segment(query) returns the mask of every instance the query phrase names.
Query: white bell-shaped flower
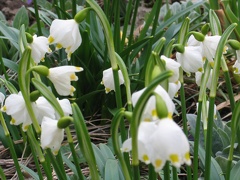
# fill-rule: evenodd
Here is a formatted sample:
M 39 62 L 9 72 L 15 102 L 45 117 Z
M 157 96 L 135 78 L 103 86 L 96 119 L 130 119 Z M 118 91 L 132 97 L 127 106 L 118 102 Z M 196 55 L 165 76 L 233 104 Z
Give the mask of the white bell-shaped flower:
M 31 56 L 36 64 L 37 64 L 41 61 L 44 61 L 44 59 L 46 52 L 51 52 L 51 49 L 49 48 L 48 39 L 46 37 L 42 36 L 37 37 L 37 35 L 34 35 L 33 37 L 33 41 L 29 45 L 31 48 Z
M 80 45 L 82 41 L 81 34 L 80 35 L 78 24 L 74 19 L 66 20 L 55 19 L 52 23 L 50 27 L 50 36 L 48 37 L 48 41 L 50 44 L 57 43 L 56 48 L 59 49 L 63 47 L 65 50 L 66 51 L 68 60 L 72 59 L 71 58 L 71 55 Z
M 211 63 L 213 63 L 213 60 L 215 56 L 217 47 L 220 40 L 221 36 L 217 35 L 213 36 L 205 36 L 205 38 L 203 42 L 202 41 L 203 47 L 203 57 L 208 59 L 207 60 Z
M 72 114 L 72 109 L 70 101 L 67 99 L 63 99 L 59 100 L 57 97 L 57 99 L 64 113 L 64 116 L 68 116 Z M 55 112 L 56 118 L 57 119 L 61 118 L 60 117 L 57 112 Z
M 191 35 L 188 40 L 187 42 L 187 46 L 202 46 L 202 42 L 196 40 L 194 36 L 192 35 Z
M 195 75 L 196 84 L 199 86 L 201 86 L 201 81 L 203 73 L 201 72 L 196 72 Z M 211 88 L 212 80 L 212 68 L 210 71 L 209 77 L 207 82 L 206 86 L 209 90 Z
M 103 71 L 103 76 L 101 84 L 103 84 L 105 87 L 105 92 L 108 93 L 112 90 L 115 91 L 115 86 L 113 74 L 112 68 L 110 68 Z M 120 86 L 122 84 L 124 84 L 124 80 L 123 75 L 121 70 L 118 70 L 119 82 Z
M 202 56 L 202 48 L 199 46 L 186 46 L 184 52 L 185 53 L 181 53 L 177 52 L 176 55 L 177 62 L 179 62 L 180 63 L 183 70 L 187 73 L 194 73 L 198 71 L 202 71 L 203 70 L 203 66 L 204 62 Z
M 178 92 L 181 87 L 181 85 L 180 81 L 178 81 L 174 83 L 169 83 L 168 88 L 168 93 L 171 99 L 173 99 L 173 98 L 178 96 Z
M 150 150 L 148 146 L 149 140 L 149 138 L 155 131 L 157 127 L 156 123 L 152 122 L 141 122 L 139 126 L 138 133 L 138 156 L 139 160 L 143 161 L 144 163 L 149 164 L 150 162 Z M 130 152 L 132 149 L 132 139 L 130 138 L 126 140 L 125 140 L 122 146 L 121 150 L 124 152 Z
M 145 106 L 144 110 L 142 114 L 142 121 L 150 121 L 158 119 L 157 115 L 156 106 L 156 100 L 155 96 L 151 96 L 148 100 Z M 154 91 L 155 92 L 162 97 L 162 98 L 165 102 L 168 110 L 168 116 L 171 117 L 172 117 L 173 113 L 175 110 L 175 106 L 172 100 L 169 95 L 164 88 L 161 87 L 163 86 L 158 85 Z M 142 94 L 144 92 L 145 88 L 132 94 L 132 101 L 134 108 L 138 100 Z
M 240 74 L 240 63 L 237 59 L 237 62 L 236 60 L 233 66 L 233 69 L 235 74 Z
M 4 106 L 3 105 L 2 110 L 12 117 L 10 124 L 17 125 L 23 124 L 22 125 L 22 127 L 23 131 L 27 131 L 28 128 L 31 123 L 32 125 L 32 122 L 27 109 L 26 106 L 25 102 L 21 93 L 20 91 L 18 94 L 12 94 L 10 95 L 6 98 Z
M 165 160 L 169 160 L 175 167 L 179 168 L 182 164 L 187 163 L 185 164 L 189 165 L 191 164 L 190 155 L 190 148 L 187 137 L 185 135 L 182 130 L 173 120 L 168 118 L 164 118 L 164 119 L 159 120 L 157 124 L 157 128 L 153 133 L 149 140 L 149 146 L 152 146 L 152 153 L 150 157 L 152 163 L 155 168 L 155 171 L 158 172 L 163 167 Z
M 82 70 L 84 69 L 80 67 L 70 66 L 62 66 L 58 67 L 50 68 L 49 71 L 48 77 L 54 85 L 55 88 L 59 95 L 67 96 L 69 95 L 73 96 L 73 91 L 74 93 L 75 89 L 71 84 L 71 81 L 77 81 L 78 79 L 78 78 L 75 73 L 76 72 L 84 71 Z
M 209 107 L 209 101 L 203 101 L 201 113 L 201 119 L 203 123 L 203 127 L 205 131 L 207 128 L 208 117 Z M 217 109 L 215 104 L 214 107 L 214 117 L 212 118 L 217 119 Z M 198 113 L 198 106 L 199 106 L 197 102 L 196 104 L 197 110 Z
M 174 73 L 173 74 L 169 79 L 169 83 L 170 82 L 174 83 L 178 81 L 179 77 L 179 68 L 181 65 L 177 62 L 174 60 L 170 58 L 165 57 L 167 56 L 162 55 L 161 58 L 161 59 L 165 61 L 166 65 L 166 69 L 169 70 L 170 70 Z
M 46 117 L 44 117 L 42 121 L 41 128 L 42 129 L 41 134 L 40 140 L 41 142 L 41 147 L 44 149 L 50 148 L 55 156 L 56 155 L 57 155 L 59 150 L 61 146 L 61 144 L 64 138 L 64 129 L 61 129 L 57 127 L 58 120 L 57 122 L 57 120 Z
M 240 74 L 240 50 L 236 50 L 236 57 L 237 55 L 236 59 L 237 58 L 233 66 L 234 73 L 236 74 Z
M 54 113 L 55 111 L 51 104 L 43 97 L 42 96 L 38 98 L 35 102 L 34 109 L 35 115 L 40 125 L 42 122 L 43 117 L 46 117 L 44 116 L 54 119 L 55 117 Z

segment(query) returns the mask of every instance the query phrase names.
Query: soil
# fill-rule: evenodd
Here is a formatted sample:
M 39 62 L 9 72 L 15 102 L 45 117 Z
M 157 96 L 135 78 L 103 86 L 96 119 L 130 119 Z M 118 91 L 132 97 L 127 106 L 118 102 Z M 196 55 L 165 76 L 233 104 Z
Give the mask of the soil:
M 9 23 L 12 22 L 13 19 L 19 8 L 21 8 L 23 6 L 30 6 L 26 3 L 25 3 L 21 0 L 0 0 L 0 11 L 5 15 L 6 19 Z

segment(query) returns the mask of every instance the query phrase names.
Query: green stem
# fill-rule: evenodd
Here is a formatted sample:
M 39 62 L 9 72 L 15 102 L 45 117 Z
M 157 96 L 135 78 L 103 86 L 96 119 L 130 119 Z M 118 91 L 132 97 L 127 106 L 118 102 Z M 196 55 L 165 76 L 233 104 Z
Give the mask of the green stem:
M 8 139 L 8 143 L 10 151 L 11 156 L 14 162 L 14 165 L 16 169 L 18 176 L 19 180 L 24 180 L 23 174 L 22 174 L 18 160 L 17 155 L 14 148 L 14 145 L 8 130 L 4 119 L 1 111 L 0 113 L 0 119 L 4 132 L 5 137 Z
M 215 97 L 210 97 L 209 106 L 208 119 L 208 123 L 207 128 L 208 126 L 207 133 L 206 145 L 205 150 L 206 150 L 205 159 L 205 173 L 204 178 L 206 179 L 210 179 L 211 165 L 212 148 L 212 141 L 213 123 L 214 111 L 212 107 L 214 107 L 215 99 Z
M 237 132 L 237 128 L 239 127 L 238 122 L 239 124 L 240 110 L 239 112 L 240 106 L 240 102 L 238 102 L 233 112 L 233 114 L 231 124 L 231 129 L 232 135 L 230 143 L 230 147 L 229 151 L 227 167 L 226 174 L 226 180 L 230 180 L 231 179 L 230 176 L 232 164 L 234 150 L 234 146 L 236 138 Z
M 137 165 L 133 165 L 133 179 L 135 180 L 139 180 L 140 178 L 139 166 Z
M 78 159 L 75 148 L 74 147 L 72 136 L 70 130 L 68 126 L 65 130 L 67 137 L 68 143 L 72 153 L 72 155 L 76 169 L 78 174 L 78 178 L 81 180 L 84 180 L 84 177 L 81 170 Z
M 205 166 L 205 174 L 204 178 L 206 179 L 210 179 L 211 165 L 212 145 L 212 138 L 214 111 L 214 103 L 216 95 L 217 86 L 219 75 L 221 60 L 221 59 L 225 44 L 226 44 L 228 38 L 234 29 L 237 25 L 236 23 L 233 23 L 226 29 L 221 38 L 219 42 L 219 44 L 217 48 L 216 53 L 214 60 L 215 60 L 213 69 L 212 80 L 211 88 L 210 93 L 210 99 L 208 116 L 208 120 L 207 139 L 206 149 Z
M 164 180 L 170 180 L 170 173 L 171 175 L 170 170 L 170 166 L 168 161 L 166 161 L 165 165 L 163 171 L 164 169 Z
M 38 35 L 41 36 L 42 35 L 42 31 L 41 26 L 39 15 L 38 8 L 37 0 L 33 0 L 34 3 L 35 17 L 37 24 L 38 31 Z
M 235 102 L 233 92 L 231 80 L 229 73 L 229 71 L 224 71 L 224 76 L 226 83 L 227 91 L 230 102 L 231 107 L 231 111 L 233 112 L 235 108 Z
M 128 26 L 128 25 L 130 21 L 132 9 L 132 0 L 129 0 L 128 2 L 127 9 L 124 20 L 123 31 L 122 35 L 121 44 L 120 51 L 122 51 L 124 47 L 125 43 L 125 39 L 127 34 Z
M 3 170 L 1 166 L 0 167 L 0 177 L 2 180 L 6 180 L 6 177 Z
M 178 180 L 178 177 L 177 168 L 173 166 L 172 167 L 173 180 Z M 188 179 L 188 178 L 187 177 L 187 179 Z
M 199 162 L 198 154 L 199 146 L 200 134 L 201 118 L 202 105 L 202 101 L 198 101 L 198 110 L 197 114 L 196 125 L 194 139 L 194 146 L 193 163 L 193 180 L 198 180 L 198 160 Z
M 129 36 L 128 45 L 130 46 L 132 43 L 134 36 L 133 34 L 134 32 L 135 27 L 136 19 L 138 12 L 138 11 L 140 0 L 135 0 L 134 8 L 134 12 L 132 18 L 132 23 Z
M 63 11 L 62 14 L 62 18 L 65 19 L 66 19 L 65 14 L 63 12 L 65 12 L 66 11 L 65 6 L 65 0 L 60 0 L 60 7 L 62 10 Z
M 130 180 L 131 179 L 128 167 L 127 168 L 126 162 L 120 150 L 119 139 L 118 132 L 118 128 L 120 124 L 120 123 L 123 119 L 124 113 L 124 109 L 122 108 L 116 113 L 112 121 L 111 129 L 112 139 L 113 147 L 116 154 L 120 162 L 123 174 L 125 178 L 126 179 Z M 128 153 L 124 153 L 127 154 L 128 156 Z
M 62 171 L 62 169 L 63 168 L 59 167 L 63 165 L 58 166 L 60 165 L 59 164 L 63 162 L 58 162 L 57 160 L 59 159 L 56 159 L 52 153 L 50 148 L 48 148 L 47 150 L 46 148 L 47 155 L 49 159 L 50 159 L 55 171 L 57 176 L 59 177 L 57 178 L 63 180 L 67 180 L 66 174 L 64 169 L 64 171 Z M 59 154 L 61 155 L 60 152 Z
M 58 0 L 53 0 L 53 6 L 55 7 L 56 13 L 59 19 L 61 18 L 61 14 L 59 9 L 58 6 Z
M 75 16 L 77 12 L 76 8 L 77 4 L 76 5 L 76 0 L 72 0 L 72 18 L 74 18 L 74 16 Z
M 157 179 L 157 175 L 154 168 L 152 164 L 149 164 L 148 167 L 149 168 L 148 172 L 149 178 L 147 179 L 152 180 L 156 180 Z
M 119 52 L 120 50 L 120 39 L 121 41 L 120 36 L 120 0 L 115 0 L 113 1 L 114 17 L 114 43 L 116 52 Z

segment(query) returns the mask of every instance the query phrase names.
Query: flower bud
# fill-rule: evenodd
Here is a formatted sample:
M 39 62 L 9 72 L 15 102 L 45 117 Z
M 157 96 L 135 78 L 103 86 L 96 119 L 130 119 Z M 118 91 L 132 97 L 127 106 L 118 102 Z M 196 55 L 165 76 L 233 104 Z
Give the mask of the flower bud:
M 159 119 L 166 118 L 168 117 L 168 109 L 166 105 L 166 102 L 164 100 L 159 94 L 155 93 L 154 93 L 156 100 L 156 109 L 157 115 Z
M 175 44 L 174 46 L 177 52 L 182 53 L 184 53 L 185 49 L 183 45 L 179 44 Z
M 31 70 L 36 72 L 40 74 L 40 75 L 47 76 L 49 75 L 49 70 L 46 66 L 40 65 L 36 66 L 35 66 L 31 68 Z
M 92 8 L 88 7 L 89 8 L 86 8 L 77 13 L 74 17 L 74 20 L 78 23 L 82 22 L 86 17 L 88 13 Z
M 159 66 L 157 65 L 155 65 L 152 72 L 151 76 L 151 80 L 155 79 L 161 72 L 161 70 Z
M 64 129 L 70 125 L 70 124 L 73 120 L 73 118 L 69 116 L 65 116 L 63 117 L 58 120 L 57 127 L 61 129 Z
M 236 40 L 232 39 L 228 40 L 229 45 L 235 50 L 240 50 L 240 42 Z
M 33 36 L 29 33 L 25 32 L 27 41 L 30 45 L 33 41 Z
M 202 34 L 205 35 L 208 33 L 209 29 L 209 23 L 207 23 L 203 25 L 201 29 Z
M 41 95 L 39 91 L 37 90 L 34 91 L 30 93 L 30 98 L 31 102 L 35 102 L 40 96 Z
M 192 34 L 195 38 L 197 40 L 201 42 L 203 42 L 205 38 L 204 34 L 197 32 L 191 32 Z

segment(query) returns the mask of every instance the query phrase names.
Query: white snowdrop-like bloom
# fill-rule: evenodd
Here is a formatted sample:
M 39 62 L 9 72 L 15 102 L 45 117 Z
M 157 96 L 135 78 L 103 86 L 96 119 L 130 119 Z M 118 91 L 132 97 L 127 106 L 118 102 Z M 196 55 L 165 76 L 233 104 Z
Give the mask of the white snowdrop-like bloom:
M 201 72 L 196 72 L 195 75 L 196 84 L 199 86 L 201 86 L 201 81 L 203 73 Z M 210 71 L 209 77 L 207 82 L 206 86 L 209 90 L 211 88 L 212 80 L 212 68 Z
M 206 59 L 211 63 L 213 63 L 213 60 L 215 56 L 217 47 L 220 40 L 221 36 L 217 35 L 213 36 L 205 36 L 205 38 L 203 42 L 202 41 L 203 47 L 202 45 L 203 49 L 203 54 L 204 58 L 208 58 Z
M 158 172 L 162 169 L 166 161 L 170 161 L 175 167 L 179 168 L 182 164 L 186 163 L 187 165 L 191 165 L 190 154 L 190 148 L 187 137 L 185 135 L 182 130 L 173 120 L 168 118 L 166 118 L 153 122 L 141 122 L 138 131 L 138 158 L 147 164 L 151 163 L 155 167 L 155 171 Z M 124 152 L 128 152 L 132 150 L 132 143 L 131 145 L 132 138 L 125 140 L 121 149 Z
M 31 56 L 36 64 L 37 64 L 41 61 L 44 61 L 44 59 L 46 52 L 51 52 L 51 49 L 49 48 L 48 39 L 46 37 L 42 36 L 37 37 L 37 35 L 34 35 L 33 38 L 33 42 L 28 45 L 31 47 Z
M 115 86 L 113 74 L 112 68 L 110 68 L 103 71 L 103 76 L 101 84 L 103 84 L 105 87 L 105 92 L 108 93 L 112 90 L 115 91 Z M 121 70 L 118 70 L 119 82 L 120 86 L 122 84 L 124 84 L 124 80 L 123 75 Z
M 82 70 L 84 69 L 80 67 L 70 66 L 62 66 L 58 67 L 50 68 L 49 71 L 48 78 L 50 79 L 54 86 L 56 90 L 59 95 L 67 96 L 69 95 L 73 96 L 73 91 L 74 93 L 75 89 L 71 84 L 71 81 L 77 81 L 78 79 L 78 78 L 75 73 L 76 72 L 84 71 Z
M 177 62 L 174 60 L 170 58 L 165 57 L 167 56 L 162 55 L 161 58 L 161 59 L 165 61 L 166 65 L 166 69 L 169 70 L 170 70 L 174 73 L 173 74 L 169 79 L 169 83 L 170 82 L 174 83 L 178 81 L 179 77 L 179 68 L 181 65 Z
M 236 74 L 240 74 L 240 50 L 236 50 L 236 54 L 237 58 L 236 56 L 237 59 L 234 64 L 233 67 L 235 75 Z
M 57 127 L 58 120 L 52 119 L 48 117 L 44 117 L 42 121 L 41 128 L 42 129 L 41 134 L 40 140 L 41 142 L 41 147 L 44 149 L 50 148 L 55 156 L 56 155 L 57 155 L 59 150 L 61 146 L 61 144 L 64 138 L 64 129 L 61 129 Z
M 169 83 L 168 92 L 169 95 L 172 100 L 173 98 L 178 96 L 178 92 L 181 87 L 181 85 L 180 81 L 178 81 L 174 83 Z
M 6 112 L 6 113 L 12 117 L 10 124 L 15 125 L 23 124 L 22 125 L 22 127 L 23 131 L 27 131 L 28 128 L 31 123 L 32 125 L 32 122 L 27 109 L 26 106 L 25 102 L 21 93 L 20 91 L 18 94 L 12 94 L 10 95 L 6 98 L 4 106 L 2 107 L 2 111 Z
M 187 46 L 202 46 L 202 42 L 197 41 L 193 35 L 191 35 L 188 40 L 187 42 Z
M 4 99 L 5 99 L 5 95 L 1 92 L 0 93 L 0 107 L 4 106 L 3 105 Z
M 235 74 L 240 74 L 240 63 L 237 59 L 237 62 L 236 60 L 233 66 L 233 69 Z
M 48 42 L 51 44 L 56 43 L 56 48 L 59 49 L 63 47 L 65 50 L 66 51 L 68 60 L 72 59 L 71 58 L 71 55 L 80 45 L 82 41 L 81 34 L 80 35 L 78 24 L 74 19 L 66 20 L 55 19 L 52 23 L 50 27 L 50 35 L 48 38 Z
M 151 137 L 153 133 L 154 132 L 155 132 L 157 127 L 156 123 L 152 122 L 141 122 L 139 126 L 138 133 L 138 156 L 139 160 L 143 161 L 144 163 L 149 164 L 150 162 L 150 149 L 148 149 L 152 147 L 148 147 L 149 141 L 150 140 L 149 137 Z M 132 139 L 130 138 L 126 140 L 125 140 L 122 146 L 121 150 L 124 152 L 130 152 L 132 149 Z
M 68 116 L 72 114 L 72 108 L 69 100 L 68 99 L 64 99 L 60 100 L 57 98 L 58 101 L 64 113 L 64 116 Z M 60 117 L 57 112 L 55 112 L 56 116 L 56 119 L 60 119 Z
M 40 125 L 42 122 L 43 117 L 46 117 L 44 116 L 54 119 L 55 117 L 54 113 L 55 111 L 54 109 L 48 101 L 43 97 L 39 97 L 35 102 L 34 109 L 35 115 Z
M 158 121 L 157 128 L 154 132 L 150 138 L 149 146 L 152 146 L 151 150 L 152 150 L 150 158 L 150 160 L 155 168 L 156 173 L 157 172 L 162 169 L 164 165 L 166 160 L 169 160 L 175 167 L 179 168 L 182 164 L 186 163 L 187 165 L 191 165 L 190 154 L 190 148 L 187 137 L 185 135 L 182 130 L 173 120 L 168 118 L 165 118 Z
M 203 71 L 203 67 L 204 61 L 202 57 L 202 48 L 199 46 L 186 46 L 184 52 L 185 53 L 181 53 L 177 52 L 176 55 L 177 62 L 179 62 L 180 63 L 183 70 L 187 73 L 194 73 L 198 71 Z
M 209 101 L 205 101 L 205 104 L 203 101 L 201 115 L 201 119 L 203 123 L 203 127 L 205 131 L 207 128 L 208 115 L 209 109 Z M 217 112 L 216 105 L 214 105 L 214 117 L 212 118 L 217 119 Z M 198 112 L 198 105 L 199 107 L 198 103 L 196 104 L 197 110 Z
M 155 96 L 151 96 L 148 100 L 143 111 L 142 116 L 142 121 L 150 121 L 158 119 L 157 115 L 156 106 L 156 100 Z M 172 100 L 169 95 L 164 88 L 161 87 L 163 86 L 158 85 L 154 91 L 155 92 L 162 97 L 162 98 L 165 102 L 168 110 L 168 116 L 171 117 L 172 117 L 173 113 L 175 109 L 175 106 Z M 138 100 L 142 94 L 144 92 L 145 88 L 132 94 L 132 101 L 134 108 Z

